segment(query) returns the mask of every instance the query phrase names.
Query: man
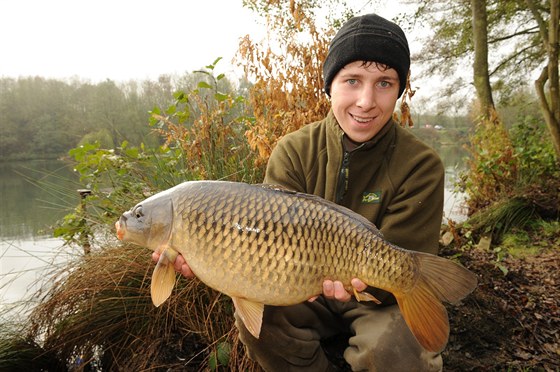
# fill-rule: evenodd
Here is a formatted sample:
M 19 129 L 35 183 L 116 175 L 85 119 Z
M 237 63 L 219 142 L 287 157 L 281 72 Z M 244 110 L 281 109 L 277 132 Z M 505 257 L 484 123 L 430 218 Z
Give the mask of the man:
M 325 91 L 330 97 L 332 107 L 326 118 L 285 136 L 274 149 L 267 167 L 264 183 L 280 185 L 292 190 L 317 195 L 345 206 L 363 215 L 377 226 L 387 240 L 403 248 L 437 254 L 443 206 L 444 168 L 435 152 L 393 121 L 392 116 L 397 101 L 405 89 L 410 63 L 410 54 L 405 34 L 399 26 L 374 14 L 351 18 L 339 31 L 332 41 L 323 68 Z M 321 371 L 336 370 L 325 354 L 322 342 L 342 334 L 351 335 L 343 351 L 344 358 L 355 371 L 423 371 L 442 370 L 442 360 L 440 355 L 426 351 L 418 343 L 406 325 L 392 295 L 375 288 L 369 288 L 357 278 L 351 284 L 359 291 L 366 290 L 380 300 L 381 304 L 357 302 L 339 282 L 325 281 L 322 295 L 305 303 L 286 307 L 265 307 L 260 339 L 254 338 L 236 315 L 241 340 L 247 347 L 248 355 L 268 371 Z M 187 276 L 193 275 L 183 258 L 178 258 L 175 268 Z

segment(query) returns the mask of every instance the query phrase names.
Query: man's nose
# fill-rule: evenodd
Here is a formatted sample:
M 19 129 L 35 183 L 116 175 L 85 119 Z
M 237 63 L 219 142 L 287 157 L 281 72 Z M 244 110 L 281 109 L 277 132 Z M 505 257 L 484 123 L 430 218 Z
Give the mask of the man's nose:
M 356 105 L 365 111 L 369 111 L 372 108 L 376 106 L 375 99 L 375 93 L 373 87 L 364 87 L 364 88 L 360 90 Z

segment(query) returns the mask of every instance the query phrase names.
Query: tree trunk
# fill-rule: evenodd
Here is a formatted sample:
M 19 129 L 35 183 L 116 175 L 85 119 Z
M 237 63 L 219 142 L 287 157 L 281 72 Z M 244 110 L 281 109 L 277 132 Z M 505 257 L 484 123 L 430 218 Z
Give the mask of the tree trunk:
M 473 75 L 474 84 L 482 115 L 487 118 L 491 118 L 492 114 L 495 110 L 490 82 L 488 59 L 488 26 L 486 4 L 486 0 L 471 0 L 474 52 Z
M 550 17 L 548 26 L 539 13 L 533 0 L 526 0 L 529 7 L 539 26 L 539 29 L 547 55 L 547 65 L 542 71 L 539 77 L 535 82 L 536 89 L 545 121 L 550 131 L 558 162 L 560 162 L 560 96 L 559 67 L 560 39 L 559 33 L 560 13 L 560 0 L 550 0 Z M 548 80 L 548 98 L 545 87 Z

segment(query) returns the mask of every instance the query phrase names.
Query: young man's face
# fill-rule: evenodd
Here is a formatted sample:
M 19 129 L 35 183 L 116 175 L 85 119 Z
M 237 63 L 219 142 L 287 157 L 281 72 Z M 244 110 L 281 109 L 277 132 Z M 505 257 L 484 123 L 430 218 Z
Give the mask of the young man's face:
M 389 68 L 384 70 L 381 64 L 380 69 L 373 63 L 364 65 L 362 61 L 356 61 L 348 64 L 337 73 L 333 80 L 331 87 L 331 101 L 333 112 L 342 129 L 352 141 L 360 143 L 368 141 L 375 136 L 391 118 L 398 98 L 399 86 L 399 79 L 396 70 Z

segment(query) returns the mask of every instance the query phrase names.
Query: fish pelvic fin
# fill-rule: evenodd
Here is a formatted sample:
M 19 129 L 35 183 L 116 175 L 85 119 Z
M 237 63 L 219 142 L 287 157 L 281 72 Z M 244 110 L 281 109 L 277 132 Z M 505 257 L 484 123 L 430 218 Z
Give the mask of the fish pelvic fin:
M 233 303 L 236 310 L 239 316 L 243 322 L 248 331 L 257 339 L 259 338 L 261 329 L 264 309 L 264 304 L 260 303 L 253 302 L 243 298 L 236 297 L 232 297 Z
M 477 284 L 477 277 L 465 268 L 450 260 L 430 254 L 415 252 L 415 258 L 418 264 L 419 276 L 412 289 L 401 293 L 394 293 L 404 319 L 419 343 L 428 351 L 439 352 L 446 346 L 449 334 L 449 323 L 446 309 L 442 301 L 456 303 L 472 292 Z
M 174 260 L 178 254 L 169 249 L 165 249 L 160 256 L 158 263 L 157 263 L 152 275 L 151 286 L 151 296 L 153 304 L 158 307 L 169 297 L 174 287 L 176 279 L 176 274 L 173 266 Z
M 371 301 L 377 304 L 381 304 L 381 301 L 371 294 L 367 292 L 359 292 L 355 289 L 357 288 L 352 287 L 353 292 L 355 297 L 358 302 L 364 301 L 365 302 Z

